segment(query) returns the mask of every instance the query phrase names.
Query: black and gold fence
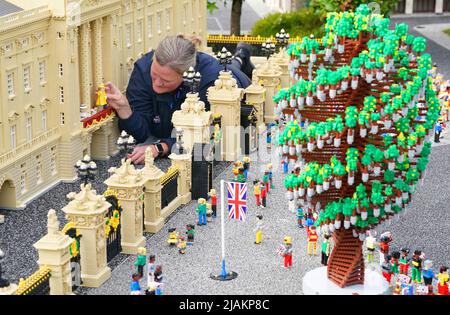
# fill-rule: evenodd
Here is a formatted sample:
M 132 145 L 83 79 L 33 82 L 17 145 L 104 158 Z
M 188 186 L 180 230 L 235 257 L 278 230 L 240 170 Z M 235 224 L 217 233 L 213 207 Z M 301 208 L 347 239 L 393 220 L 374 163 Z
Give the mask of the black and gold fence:
M 243 42 L 249 44 L 253 47 L 252 56 L 265 56 L 261 48 L 263 43 L 269 39 L 276 43 L 275 37 L 248 36 L 246 35 L 242 36 L 230 35 L 208 35 L 207 43 L 208 47 L 212 48 L 213 52 L 217 53 L 219 51 L 224 47 L 229 51 L 233 53 L 236 51 L 236 47 L 239 42 Z M 292 43 L 301 42 L 301 37 L 292 37 L 289 42 Z M 321 42 L 321 39 L 318 39 L 319 43 Z
M 15 295 L 50 295 L 50 287 L 49 282 L 51 274 L 50 268 L 46 267 L 41 267 L 40 269 L 25 280 L 21 278 L 19 282 L 18 288 L 15 293 Z
M 170 167 L 166 174 L 161 178 L 161 185 L 163 186 L 161 192 L 161 210 L 167 206 L 177 197 L 178 193 L 178 183 L 179 169 L 175 167 Z

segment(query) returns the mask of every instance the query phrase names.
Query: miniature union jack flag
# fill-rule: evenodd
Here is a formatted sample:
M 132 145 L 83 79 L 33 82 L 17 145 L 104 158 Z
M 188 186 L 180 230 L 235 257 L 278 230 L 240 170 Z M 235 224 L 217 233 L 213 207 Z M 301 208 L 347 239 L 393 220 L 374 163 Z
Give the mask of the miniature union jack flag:
M 246 200 L 247 196 L 247 183 L 229 182 L 227 183 L 228 199 L 228 212 L 229 210 L 228 220 L 233 219 L 240 221 L 245 221 L 245 218 L 247 210 L 247 204 Z

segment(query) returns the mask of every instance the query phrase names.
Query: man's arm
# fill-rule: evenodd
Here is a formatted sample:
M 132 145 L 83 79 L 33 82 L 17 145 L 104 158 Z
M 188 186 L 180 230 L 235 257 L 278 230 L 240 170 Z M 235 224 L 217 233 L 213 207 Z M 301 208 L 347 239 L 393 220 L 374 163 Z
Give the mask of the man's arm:
M 132 113 L 130 117 L 126 119 L 119 119 L 119 127 L 134 137 L 138 143 L 144 142 L 151 135 L 151 119 L 153 112 L 153 101 L 148 87 L 146 87 L 144 78 L 141 70 L 136 64 L 130 78 L 126 94 L 128 100 L 132 110 Z

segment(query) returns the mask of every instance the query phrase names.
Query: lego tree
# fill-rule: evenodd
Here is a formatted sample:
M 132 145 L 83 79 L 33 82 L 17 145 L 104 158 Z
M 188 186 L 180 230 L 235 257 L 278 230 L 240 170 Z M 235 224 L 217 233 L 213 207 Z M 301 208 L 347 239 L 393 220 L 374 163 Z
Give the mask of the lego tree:
M 329 279 L 341 287 L 364 283 L 364 261 L 362 253 L 362 245 L 367 231 L 401 212 L 411 200 L 418 180 L 423 176 L 431 149 L 430 139 L 440 112 L 440 105 L 427 73 L 431 68 L 432 62 L 429 54 L 425 54 L 427 40 L 408 34 L 407 24 L 397 24 L 394 30 L 388 30 L 389 20 L 380 15 L 372 14 L 366 5 L 361 5 L 353 12 L 329 13 L 325 24 L 326 33 L 318 47 L 314 44 L 314 53 L 311 48 L 312 38 L 304 38 L 301 43 L 292 44 L 287 51 L 291 56 L 290 74 L 300 81 L 293 87 L 281 90 L 274 98 L 277 105 L 274 112 L 287 122 L 278 135 L 278 142 L 281 154 L 292 161 L 301 161 L 301 171 L 293 173 L 285 178 L 288 200 L 301 199 L 309 212 L 317 212 L 319 218 L 315 223 L 320 233 L 333 233 L 335 245 L 329 259 L 327 274 Z

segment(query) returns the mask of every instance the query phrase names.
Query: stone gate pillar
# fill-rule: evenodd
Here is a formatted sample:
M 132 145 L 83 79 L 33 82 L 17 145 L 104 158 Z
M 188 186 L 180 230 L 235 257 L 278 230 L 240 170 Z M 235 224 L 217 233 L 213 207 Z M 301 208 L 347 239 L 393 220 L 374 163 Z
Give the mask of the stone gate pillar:
M 97 195 L 95 190 L 91 190 L 91 184 L 86 185 L 82 184 L 80 193 L 70 193 L 66 196 L 72 200 L 67 206 L 62 209 L 68 220 L 74 223 L 76 229 L 79 229 L 81 235 L 80 244 L 81 268 L 81 277 L 83 282 L 83 286 L 90 287 L 100 287 L 111 275 L 111 270 L 107 265 L 105 226 L 106 221 L 105 216 L 111 204 L 107 202 L 102 195 Z
M 205 111 L 205 104 L 199 98 L 198 93 L 188 93 L 186 100 L 181 106 L 181 110 L 175 111 L 172 117 L 172 122 L 175 128 L 183 129 L 184 133 L 184 144 L 189 153 L 192 153 L 194 143 L 205 143 L 209 142 L 210 134 L 211 132 L 210 127 L 213 119 L 212 115 L 212 111 Z
M 273 63 L 278 66 L 281 70 L 280 80 L 282 89 L 283 88 L 290 88 L 291 84 L 291 81 L 289 71 L 289 65 L 290 59 L 287 54 L 285 47 L 281 48 L 279 53 L 274 55 L 275 56 L 271 57 L 273 59 Z
M 38 263 L 40 267 L 47 267 L 51 269 L 50 286 L 50 295 L 68 295 L 72 294 L 72 284 L 70 258 L 70 254 L 69 249 L 72 242 L 71 238 L 60 231 L 59 226 L 59 222 L 57 218 L 55 210 L 51 209 L 47 214 L 48 222 L 47 221 L 48 233 L 46 235 L 33 245 L 38 251 L 39 255 Z
M 122 216 L 121 241 L 122 252 L 126 254 L 137 254 L 139 247 L 145 247 L 146 240 L 143 234 L 143 188 L 145 184 L 145 179 L 142 175 L 142 171 L 138 171 L 131 163 L 130 159 L 122 160 L 122 164 L 120 168 L 110 168 L 109 171 L 112 175 L 104 182 L 110 190 L 116 193 L 123 209 Z
M 162 171 L 154 165 L 154 161 L 151 148 L 149 147 L 146 151 L 145 166 L 142 171 L 145 182 L 144 205 L 144 223 L 146 232 L 156 233 L 162 229 L 164 225 L 164 219 L 161 215 L 161 178 L 165 175 Z
M 259 80 L 256 73 L 254 69 L 252 79 L 252 84 L 245 90 L 246 100 L 247 105 L 252 105 L 257 112 L 257 127 L 260 134 L 266 130 L 266 126 L 264 123 L 264 104 L 266 100 L 266 89 L 259 84 Z
M 215 85 L 209 88 L 207 94 L 208 100 L 211 106 L 211 111 L 216 114 L 222 114 L 222 159 L 225 161 L 236 161 L 241 154 L 241 146 L 240 142 L 241 138 L 240 127 L 241 101 L 244 95 L 244 90 L 237 87 L 237 83 L 230 71 L 221 71 L 218 80 L 215 81 Z
M 273 96 L 278 92 L 281 80 L 282 70 L 276 65 L 272 63 L 274 62 L 270 59 L 265 65 L 263 65 L 256 69 L 256 74 L 260 81 L 260 83 L 266 90 L 266 97 L 264 113 L 264 120 L 266 124 L 269 123 L 274 122 L 275 115 L 274 114 L 274 110 L 276 106 L 275 102 L 273 100 Z

